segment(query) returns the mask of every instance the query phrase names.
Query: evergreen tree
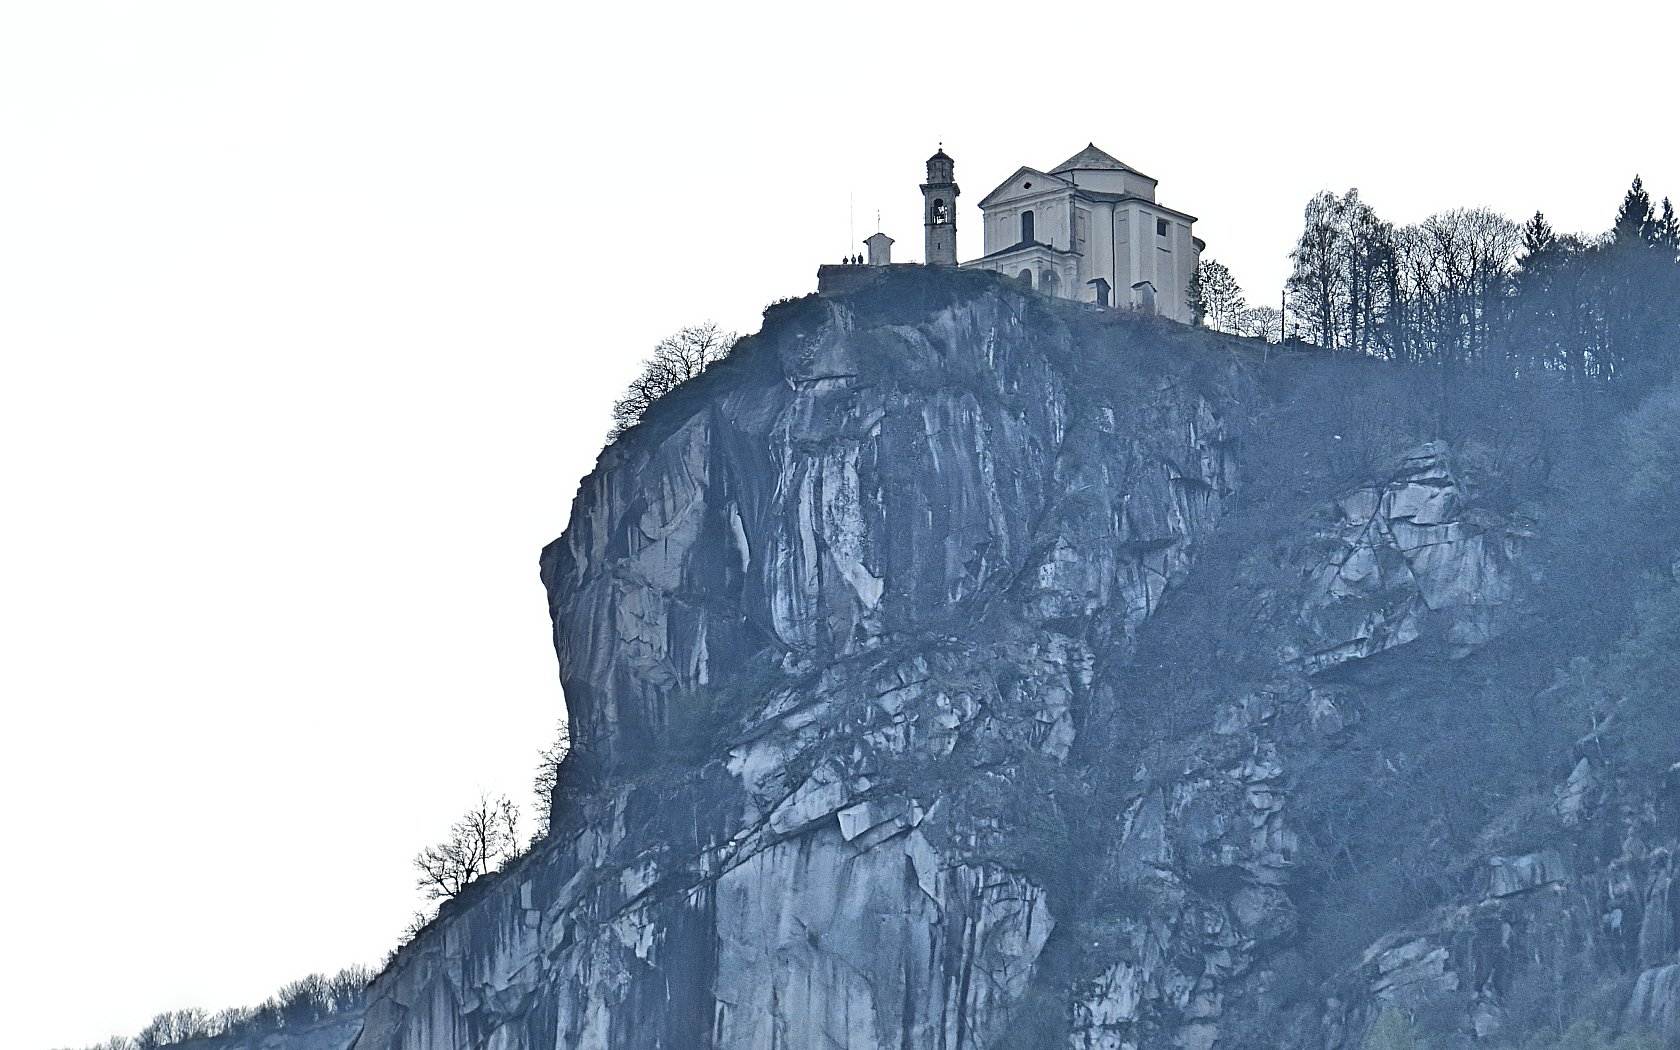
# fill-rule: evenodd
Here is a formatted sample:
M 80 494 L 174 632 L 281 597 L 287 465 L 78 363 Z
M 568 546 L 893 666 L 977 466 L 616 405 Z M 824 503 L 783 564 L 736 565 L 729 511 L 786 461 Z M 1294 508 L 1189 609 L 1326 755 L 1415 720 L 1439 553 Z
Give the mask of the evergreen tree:
M 1672 254 L 1680 254 L 1680 217 L 1677 217 L 1671 199 L 1667 196 L 1663 197 L 1661 217 L 1657 220 L 1657 232 L 1656 241 L 1657 245 Z
M 1556 246 L 1557 240 L 1555 232 L 1541 211 L 1537 210 L 1522 228 L 1523 265 L 1527 267 L 1527 260 L 1545 255 Z
M 1680 297 L 1680 273 L 1675 264 L 1675 253 L 1661 245 L 1664 230 L 1641 179 L 1636 175 L 1618 210 L 1610 241 L 1603 254 L 1602 280 L 1603 354 L 1602 370 L 1611 375 L 1630 370 L 1648 383 L 1668 374 L 1674 364 L 1675 340 L 1680 334 L 1680 313 L 1675 306 Z
M 1631 244 L 1636 239 L 1651 243 L 1655 222 L 1650 196 L 1645 189 L 1641 177 L 1636 175 L 1617 212 L 1612 232 L 1613 240 L 1619 245 Z

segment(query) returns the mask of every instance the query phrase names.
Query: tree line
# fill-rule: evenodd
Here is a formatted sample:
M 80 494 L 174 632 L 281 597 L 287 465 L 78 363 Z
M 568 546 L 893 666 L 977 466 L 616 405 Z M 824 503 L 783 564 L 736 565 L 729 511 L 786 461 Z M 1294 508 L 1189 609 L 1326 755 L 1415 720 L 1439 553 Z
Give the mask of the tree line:
M 114 1036 L 87 1050 L 153 1050 L 201 1039 L 239 1037 L 311 1025 L 361 1007 L 372 973 L 366 967 L 352 966 L 331 976 L 313 974 L 289 983 L 264 1002 L 254 1007 L 237 1007 L 211 1012 L 197 1007 L 162 1012 L 134 1037 Z
M 1629 376 L 1655 382 L 1673 371 L 1680 318 L 1680 220 L 1667 197 L 1657 206 L 1637 176 L 1622 200 L 1609 230 L 1597 236 L 1558 233 L 1540 211 L 1521 224 L 1486 208 L 1455 208 L 1405 226 L 1385 220 L 1354 190 L 1318 193 L 1307 204 L 1286 287 L 1288 320 L 1251 310 L 1227 268 L 1211 258 L 1200 266 L 1191 302 L 1205 323 L 1223 332 L 1304 342 L 1321 348 L 1438 367 L 1447 375 L 1476 370 L 1512 375 L 1557 374 L 1583 386 L 1606 386 Z

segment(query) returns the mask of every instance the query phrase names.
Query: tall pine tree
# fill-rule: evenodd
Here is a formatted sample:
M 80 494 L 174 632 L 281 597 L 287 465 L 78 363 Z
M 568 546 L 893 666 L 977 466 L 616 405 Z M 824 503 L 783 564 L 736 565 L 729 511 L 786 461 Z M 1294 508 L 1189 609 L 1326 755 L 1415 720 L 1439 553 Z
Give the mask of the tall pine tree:
M 1661 246 L 1662 226 L 1640 177 L 1636 176 L 1618 209 L 1610 242 L 1604 251 L 1603 338 L 1602 370 L 1611 375 L 1630 372 L 1648 383 L 1670 373 L 1674 365 L 1676 336 L 1680 334 L 1675 303 L 1680 293 L 1680 272 L 1676 269 L 1674 252 Z
M 1675 210 L 1670 198 L 1664 196 L 1662 203 L 1662 211 L 1657 223 L 1657 232 L 1656 243 L 1673 255 L 1680 255 L 1680 217 L 1676 216 Z
M 1636 174 L 1617 213 L 1611 234 L 1618 245 L 1631 245 L 1636 239 L 1651 243 L 1655 220 L 1650 197 L 1643 185 L 1642 178 Z
M 1555 247 L 1557 240 L 1555 232 L 1541 211 L 1537 210 L 1534 214 L 1522 227 L 1523 263 L 1526 268 L 1529 260 L 1541 256 Z

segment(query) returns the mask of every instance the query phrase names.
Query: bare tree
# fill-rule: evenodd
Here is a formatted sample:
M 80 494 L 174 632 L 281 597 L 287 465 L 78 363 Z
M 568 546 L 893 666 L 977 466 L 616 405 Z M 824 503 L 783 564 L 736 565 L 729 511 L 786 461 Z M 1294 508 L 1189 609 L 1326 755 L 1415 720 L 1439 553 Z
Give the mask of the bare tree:
M 1244 294 L 1228 268 L 1216 260 L 1209 259 L 1199 262 L 1197 272 L 1201 301 L 1206 323 L 1215 330 L 1227 334 L 1238 334 L 1238 319 L 1247 305 Z
M 1271 342 L 1279 342 L 1282 337 L 1282 319 L 1278 308 L 1267 306 L 1258 306 L 1242 310 L 1236 321 L 1235 334 L 1252 338 L 1259 338 Z
M 1428 217 L 1421 228 L 1432 255 L 1432 270 L 1437 283 L 1433 290 L 1440 314 L 1438 330 L 1441 356 L 1447 361 L 1473 361 L 1483 359 L 1490 341 L 1490 330 L 1497 316 L 1520 245 L 1520 231 L 1512 221 L 1485 209 L 1455 209 Z
M 282 1021 L 286 1023 L 306 1023 L 348 1010 L 361 1002 L 372 976 L 364 967 L 352 966 L 332 976 L 313 974 L 286 984 L 272 999 L 278 1006 Z
M 614 425 L 610 436 L 614 438 L 637 423 L 652 404 L 681 384 L 702 374 L 707 368 L 726 357 L 737 341 L 737 335 L 722 330 L 714 323 L 706 322 L 685 327 L 660 341 L 627 391 L 613 406 Z
M 1327 349 L 1335 346 L 1344 321 L 1347 270 L 1343 260 L 1346 245 L 1339 223 L 1342 200 L 1330 191 L 1322 191 L 1310 200 L 1305 210 L 1303 231 L 1290 257 L 1294 268 L 1287 284 L 1295 312 L 1308 320 L 1313 341 Z
M 451 827 L 448 837 L 441 843 L 428 847 L 415 857 L 414 864 L 418 872 L 417 887 L 430 899 L 455 898 L 473 881 L 497 869 L 519 854 L 518 821 L 520 808 L 505 796 L 482 795 L 478 803 Z
M 134 1046 L 139 1050 L 152 1050 L 193 1039 L 222 1034 L 212 1027 L 210 1014 L 197 1007 L 170 1011 L 157 1015 L 134 1039 Z
M 1381 220 L 1354 188 L 1340 196 L 1325 190 L 1308 203 L 1303 232 L 1291 256 L 1293 270 L 1288 285 L 1294 305 L 1310 320 L 1311 340 L 1328 349 L 1347 348 L 1366 353 L 1376 353 L 1388 313 L 1392 277 L 1395 233 L 1391 225 Z
M 305 1025 L 358 1007 L 364 1000 L 373 974 L 365 966 L 350 966 L 332 976 L 314 974 L 289 983 L 259 1006 L 227 1008 L 212 1014 L 196 1007 L 159 1013 L 135 1038 L 114 1036 L 85 1050 L 161 1050 L 188 1042 L 214 1038 L 244 1038 L 287 1026 Z
M 436 916 L 431 910 L 416 910 L 412 915 L 409 922 L 399 936 L 398 947 L 408 944 L 426 928 Z
M 562 718 L 558 723 L 554 740 L 550 745 L 539 752 L 538 768 L 533 780 L 533 788 L 537 809 L 537 827 L 533 842 L 546 837 L 549 831 L 553 797 L 560 780 L 561 769 L 571 750 L 569 723 Z

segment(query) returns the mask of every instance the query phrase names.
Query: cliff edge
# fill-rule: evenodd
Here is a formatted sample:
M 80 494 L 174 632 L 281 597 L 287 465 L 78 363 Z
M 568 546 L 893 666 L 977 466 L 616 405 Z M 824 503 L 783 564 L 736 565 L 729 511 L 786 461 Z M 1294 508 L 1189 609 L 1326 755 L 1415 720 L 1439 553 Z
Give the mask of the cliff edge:
M 1490 383 L 1475 418 L 1444 419 L 1431 399 L 1441 377 L 1373 362 L 1267 349 L 1162 321 L 1050 300 L 988 274 L 895 267 L 870 284 L 777 305 L 727 361 L 670 396 L 608 450 L 579 491 L 569 527 L 541 556 L 573 736 L 547 842 L 446 909 L 373 984 L 355 1050 L 738 1050 L 1354 1046 L 1382 1009 L 1399 1005 L 1454 1039 L 1495 1038 L 1544 975 L 1566 972 L 1637 1024 L 1675 1029 L 1680 980 L 1674 779 L 1633 773 L 1560 720 L 1532 710 L 1572 647 L 1610 647 L 1613 616 L 1581 597 L 1618 533 L 1613 477 L 1586 486 L 1581 418 L 1542 390 Z M 1619 616 L 1634 602 L 1599 591 Z

